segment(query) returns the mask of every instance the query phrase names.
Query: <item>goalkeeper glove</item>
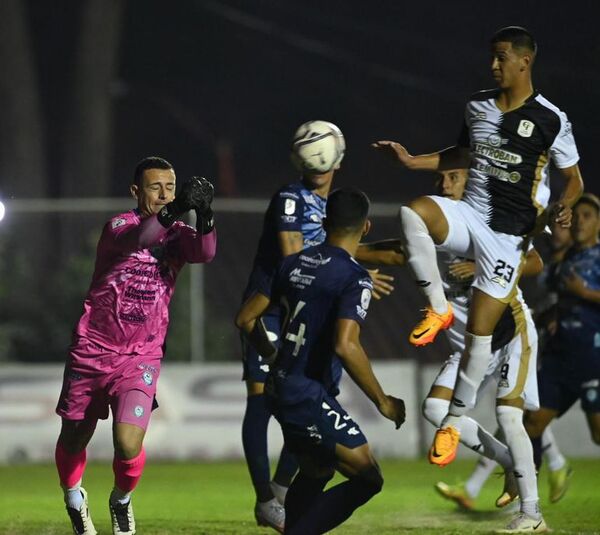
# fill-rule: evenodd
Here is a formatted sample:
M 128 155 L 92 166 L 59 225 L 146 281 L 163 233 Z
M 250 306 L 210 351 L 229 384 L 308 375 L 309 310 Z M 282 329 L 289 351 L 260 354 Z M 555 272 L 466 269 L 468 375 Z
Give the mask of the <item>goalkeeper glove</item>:
M 192 177 L 184 182 L 183 186 L 180 192 L 172 202 L 167 204 L 161 209 L 157 215 L 158 221 L 166 228 L 170 227 L 171 225 L 188 211 L 195 208 L 198 204 L 204 198 L 202 184 L 198 177 Z
M 194 209 L 197 217 L 196 226 L 197 231 L 206 234 L 212 231 L 214 227 L 214 218 L 211 206 L 214 196 L 214 188 L 210 181 L 202 177 L 193 177 L 193 179 L 197 181 L 198 186 L 196 188 L 194 199 Z

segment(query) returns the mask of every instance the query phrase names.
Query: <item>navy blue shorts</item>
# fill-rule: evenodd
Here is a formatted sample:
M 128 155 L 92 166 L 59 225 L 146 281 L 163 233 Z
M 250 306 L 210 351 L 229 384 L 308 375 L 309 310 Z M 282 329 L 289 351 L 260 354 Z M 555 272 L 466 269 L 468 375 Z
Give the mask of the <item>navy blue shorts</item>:
M 335 448 L 337 444 L 353 449 L 367 443 L 367 439 L 358 426 L 334 397 L 324 395 L 320 400 L 311 399 L 305 400 L 297 405 L 283 406 L 272 405 L 273 413 L 281 425 L 286 446 L 289 450 L 298 455 L 309 455 L 321 458 L 325 462 L 332 462 L 335 458 Z
M 262 358 L 250 344 L 249 345 L 242 335 L 243 375 L 243 380 L 259 383 L 264 383 L 269 370 L 268 364 L 264 363 Z M 267 314 L 263 316 L 263 320 L 271 341 L 278 345 L 279 341 L 280 321 L 279 314 L 275 311 Z
M 589 413 L 600 412 L 600 371 L 596 362 L 596 358 L 600 358 L 600 354 L 596 354 L 594 358 L 584 360 L 575 350 L 566 355 L 562 352 L 545 352 L 541 360 L 541 368 L 538 373 L 538 383 L 540 403 L 540 407 L 556 410 L 562 416 L 577 400 L 581 398 L 581 407 L 584 412 Z

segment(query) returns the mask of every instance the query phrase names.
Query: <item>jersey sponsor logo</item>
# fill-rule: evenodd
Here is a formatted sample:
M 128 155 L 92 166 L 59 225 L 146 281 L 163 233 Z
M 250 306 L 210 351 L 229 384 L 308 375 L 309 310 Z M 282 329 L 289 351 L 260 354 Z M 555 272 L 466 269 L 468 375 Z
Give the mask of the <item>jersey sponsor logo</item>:
M 133 311 L 129 313 L 119 312 L 119 317 L 121 321 L 128 323 L 142 324 L 146 322 L 146 316 L 140 311 Z
M 477 120 L 486 120 L 487 118 L 487 116 L 485 112 L 479 112 L 475 114 L 474 118 Z
M 600 386 L 600 380 L 596 379 L 593 379 L 593 380 L 586 382 L 582 383 L 581 386 L 582 389 L 589 388 L 598 388 L 596 387 Z
M 297 287 L 304 288 L 311 285 L 315 278 L 315 276 L 309 275 L 302 273 L 300 268 L 294 268 L 289 274 L 289 281 Z
M 488 138 L 488 143 L 493 147 L 498 147 L 504 144 L 508 144 L 508 139 L 504 138 L 497 134 L 491 134 Z
M 507 282 L 503 277 L 499 276 L 495 276 L 491 278 L 491 282 L 499 284 L 502 288 L 506 288 L 507 284 Z
M 281 217 L 282 221 L 286 223 L 292 223 L 296 222 L 297 218 L 296 216 L 284 215 L 282 216 Z
M 483 164 L 478 162 L 476 165 L 476 169 L 488 175 L 498 179 L 505 182 L 516 183 L 521 179 L 521 175 L 519 172 L 515 171 L 510 172 L 496 167 L 488 164 Z
M 595 402 L 598 397 L 598 391 L 595 389 L 588 389 L 586 392 L 586 397 L 589 402 Z
M 570 136 L 572 133 L 572 125 L 570 121 L 566 121 L 561 136 L 562 137 Z
M 113 230 L 117 228 L 126 224 L 126 219 L 122 218 L 118 218 L 111 221 L 111 227 Z
M 285 200 L 284 207 L 284 212 L 287 216 L 288 215 L 294 214 L 296 207 L 296 201 L 292 199 L 289 198 Z
M 368 289 L 363 289 L 361 295 L 361 305 L 362 309 L 367 310 L 369 306 L 371 298 L 371 291 Z
M 310 221 L 317 223 L 321 223 L 322 219 L 316 214 L 311 214 L 309 217 Z
M 331 257 L 323 257 L 321 253 L 319 253 L 313 257 L 304 255 L 300 255 L 300 262 L 307 267 L 316 267 L 320 266 L 325 265 L 331 261 Z
M 368 289 L 372 290 L 373 288 L 373 283 L 371 278 L 369 277 L 370 278 L 365 278 L 358 281 L 358 284 L 362 287 L 368 288 Z
M 364 320 L 366 318 L 367 312 L 367 311 L 363 309 L 360 305 L 356 305 L 356 312 L 359 317 Z
M 521 120 L 518 127 L 517 132 L 521 137 L 531 137 L 532 134 L 535 126 L 531 121 L 525 120 Z
M 521 155 L 496 147 L 490 145 L 486 143 L 474 143 L 474 152 L 479 155 L 493 160 L 498 162 L 515 165 L 523 163 Z
M 291 192 L 283 191 L 285 192 L 280 192 L 279 196 L 283 198 L 298 199 L 300 198 L 298 194 Z

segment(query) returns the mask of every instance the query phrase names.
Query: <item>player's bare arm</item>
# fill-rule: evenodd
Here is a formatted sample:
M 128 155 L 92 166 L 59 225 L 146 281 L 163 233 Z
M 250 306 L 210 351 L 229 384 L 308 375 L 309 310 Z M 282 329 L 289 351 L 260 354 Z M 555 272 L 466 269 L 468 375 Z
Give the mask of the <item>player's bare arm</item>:
M 335 350 L 343 364 L 344 368 L 353 380 L 365 394 L 376 406 L 382 415 L 395 422 L 397 430 L 405 420 L 405 409 L 403 400 L 385 394 L 374 374 L 368 358 L 359 340 L 360 326 L 355 320 L 341 319 L 336 322 L 336 335 Z
M 578 164 L 558 170 L 566 182 L 558 201 L 549 207 L 542 215 L 542 220 L 535 228 L 540 230 L 549 223 L 557 223 L 563 228 L 568 228 L 571 226 L 572 214 L 572 208 L 583 192 L 584 188 L 583 181 Z
M 411 155 L 404 146 L 396 142 L 387 140 L 383 140 L 372 143 L 372 147 L 378 149 L 391 157 L 409 170 L 420 171 L 434 171 L 463 168 L 468 167 L 470 162 L 470 151 L 467 147 L 452 146 L 434 153 L 418 155 Z
M 301 232 L 289 231 L 283 231 L 278 233 L 278 240 L 281 252 L 284 257 L 286 257 L 299 252 L 302 251 L 304 243 L 303 240 L 303 235 Z
M 237 328 L 240 329 L 248 341 L 256 350 L 261 355 L 268 361 L 274 358 L 277 351 L 276 347 L 272 344 L 268 337 L 266 329 L 260 318 L 270 305 L 270 299 L 261 293 L 257 292 L 250 297 L 244 302 L 237 315 L 235 321 Z
M 399 239 L 388 239 L 372 242 L 359 244 L 356 255 L 356 258 L 359 262 L 373 264 L 403 266 L 406 262 L 406 256 Z

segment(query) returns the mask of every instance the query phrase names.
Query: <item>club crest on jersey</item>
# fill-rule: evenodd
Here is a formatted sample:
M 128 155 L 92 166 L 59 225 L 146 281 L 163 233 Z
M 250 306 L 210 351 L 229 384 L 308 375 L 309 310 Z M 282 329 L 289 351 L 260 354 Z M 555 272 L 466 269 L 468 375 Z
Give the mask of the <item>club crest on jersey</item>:
M 535 126 L 531 121 L 525 120 L 521 120 L 518 127 L 517 132 L 521 137 L 531 137 L 532 134 Z
M 371 292 L 370 290 L 366 288 L 362 290 L 361 297 L 361 307 L 365 310 L 367 310 L 369 306 L 371 298 Z
M 126 224 L 126 220 L 123 218 L 117 218 L 111 221 L 111 227 L 113 230 L 117 228 Z
M 138 405 L 134 408 L 134 415 L 139 418 L 141 418 L 142 417 L 144 413 L 144 409 L 142 406 Z
M 149 386 L 152 385 L 153 381 L 153 377 L 151 373 L 146 371 L 142 374 L 142 378 L 145 384 Z
M 296 205 L 296 201 L 292 199 L 287 199 L 285 200 L 284 209 L 284 213 L 288 215 L 294 214 Z

